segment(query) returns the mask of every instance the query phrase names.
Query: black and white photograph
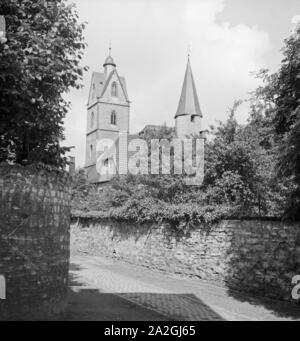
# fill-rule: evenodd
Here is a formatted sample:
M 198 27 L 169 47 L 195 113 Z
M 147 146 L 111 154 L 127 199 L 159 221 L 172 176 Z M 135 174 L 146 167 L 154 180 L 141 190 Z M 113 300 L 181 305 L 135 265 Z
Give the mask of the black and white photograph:
M 300 0 L 0 0 L 0 321 L 101 322 L 98 336 L 134 338 L 145 337 L 199 337 L 202 322 L 300 321 Z

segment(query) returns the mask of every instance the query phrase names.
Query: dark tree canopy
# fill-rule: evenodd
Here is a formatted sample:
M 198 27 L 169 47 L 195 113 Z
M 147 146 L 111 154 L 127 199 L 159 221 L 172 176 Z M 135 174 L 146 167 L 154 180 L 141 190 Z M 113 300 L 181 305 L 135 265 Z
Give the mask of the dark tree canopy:
M 268 112 L 273 118 L 272 124 L 275 131 L 275 138 L 278 148 L 277 153 L 278 163 L 277 161 L 278 176 L 278 180 L 288 184 L 290 196 L 289 203 L 287 207 L 287 217 L 295 219 L 300 219 L 300 25 L 298 28 L 286 41 L 283 49 L 284 57 L 279 70 L 277 73 L 270 75 L 264 70 L 261 75 L 265 82 L 264 86 L 258 89 L 258 94 L 262 101 L 268 104 Z
M 0 46 L 0 162 L 10 160 L 17 163 L 24 164 L 40 162 L 60 168 L 64 167 L 66 160 L 64 156 L 67 149 L 60 146 L 60 142 L 64 139 L 63 120 L 69 108 L 69 104 L 62 96 L 71 88 L 78 88 L 84 70 L 80 65 L 85 45 L 83 37 L 84 24 L 78 24 L 78 15 L 73 5 L 69 5 L 66 0 L 0 0 L 0 14 L 5 16 L 6 21 L 7 43 Z

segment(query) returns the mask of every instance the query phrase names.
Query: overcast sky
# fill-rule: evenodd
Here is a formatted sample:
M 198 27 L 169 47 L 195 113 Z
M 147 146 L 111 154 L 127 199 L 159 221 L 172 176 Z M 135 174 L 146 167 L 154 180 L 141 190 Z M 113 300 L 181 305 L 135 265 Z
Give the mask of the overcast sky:
M 112 41 L 112 52 L 119 74 L 126 78 L 131 107 L 130 132 L 135 133 L 148 124 L 161 124 L 165 122 L 174 127 L 174 116 L 177 108 L 186 66 L 188 46 L 191 45 L 191 63 L 201 107 L 204 115 L 203 124 L 204 129 L 217 120 L 225 120 L 227 109 L 235 99 L 247 99 L 249 92 L 256 88 L 257 82 L 250 73 L 265 67 L 275 71 L 282 57 L 280 50 L 283 45 L 283 40 L 289 35 L 293 24 L 300 15 L 300 0 L 294 0 L 74 0 L 69 0 L 76 3 L 81 21 L 89 22 L 85 34 L 88 45 L 83 63 L 91 69 L 85 74 L 83 90 L 69 92 L 66 98 L 72 102 L 72 109 L 67 116 L 65 123 L 66 133 L 65 145 L 74 146 L 77 166 L 84 166 L 86 117 L 86 107 L 92 71 L 102 72 L 102 65 L 108 53 L 109 42 Z M 243 123 L 247 118 L 247 106 L 243 105 L 238 113 L 238 120 Z

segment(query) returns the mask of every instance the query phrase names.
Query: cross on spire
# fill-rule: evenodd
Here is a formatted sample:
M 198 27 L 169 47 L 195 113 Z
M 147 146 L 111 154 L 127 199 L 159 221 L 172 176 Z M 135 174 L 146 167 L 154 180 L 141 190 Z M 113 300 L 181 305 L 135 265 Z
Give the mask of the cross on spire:
M 110 40 L 109 45 L 109 56 L 111 56 L 112 45 Z
M 191 46 L 192 45 L 188 44 L 187 50 L 188 60 L 190 58 L 191 52 Z

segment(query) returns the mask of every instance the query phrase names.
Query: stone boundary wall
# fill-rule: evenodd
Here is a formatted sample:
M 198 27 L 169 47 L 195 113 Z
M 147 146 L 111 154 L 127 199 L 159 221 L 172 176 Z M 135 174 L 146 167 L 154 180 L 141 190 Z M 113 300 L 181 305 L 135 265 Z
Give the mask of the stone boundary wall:
M 65 311 L 66 307 L 69 262 L 70 222 L 70 179 L 67 174 L 41 170 L 33 166 L 21 167 L 0 164 L 0 276 L 4 276 L 6 284 L 6 300 L 0 300 L 0 320 L 50 320 L 58 318 Z
M 208 228 L 202 226 L 185 236 L 167 226 L 153 226 L 147 225 L 139 226 L 134 224 L 111 222 L 113 221 L 94 222 L 74 220 L 71 231 L 71 250 L 75 253 L 85 253 L 115 257 L 124 261 L 173 274 L 188 276 L 204 280 L 236 290 L 279 300 L 292 301 L 291 293 L 293 288 L 292 279 L 295 275 L 300 275 L 300 224 L 289 224 L 273 221 L 223 221 Z

